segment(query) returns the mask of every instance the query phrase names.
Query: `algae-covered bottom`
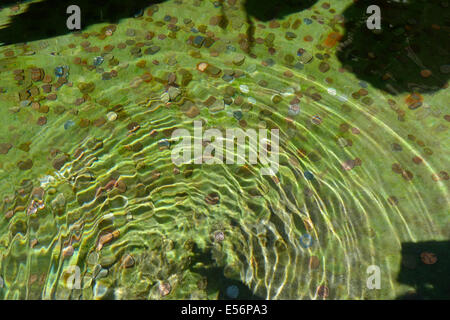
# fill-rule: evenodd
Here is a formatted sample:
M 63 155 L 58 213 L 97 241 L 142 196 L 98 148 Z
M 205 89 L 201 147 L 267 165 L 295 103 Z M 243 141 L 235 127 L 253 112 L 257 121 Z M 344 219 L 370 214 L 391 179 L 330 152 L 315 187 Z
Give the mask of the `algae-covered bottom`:
M 427 1 L 428 9 L 442 12 L 440 19 L 409 19 L 382 31 L 396 45 L 383 48 L 383 34 L 374 34 L 380 41 L 361 43 L 373 35 L 360 20 L 346 15 L 364 8 L 350 1 L 316 1 L 308 7 L 265 21 L 241 1 L 171 0 L 145 8 L 137 14 L 114 23 L 98 21 L 77 32 L 7 44 L 0 47 L 0 199 L 0 297 L 4 299 L 194 299 L 239 298 L 288 299 L 392 299 L 411 294 L 436 297 L 448 297 L 448 243 L 449 237 L 448 176 L 449 138 L 448 48 L 437 40 L 449 33 L 444 1 Z M 278 171 L 271 175 L 263 174 L 261 163 L 250 163 L 245 155 L 244 163 L 175 164 L 171 153 L 177 145 L 171 134 L 178 128 L 193 132 L 197 120 L 206 129 L 279 129 Z M 0 24 L 6 24 L 44 5 L 46 1 L 32 1 L 0 9 Z M 380 283 L 367 279 L 379 269 Z M 212 141 L 205 136 L 200 143 L 206 148 Z M 419 46 L 410 43 L 426 34 Z

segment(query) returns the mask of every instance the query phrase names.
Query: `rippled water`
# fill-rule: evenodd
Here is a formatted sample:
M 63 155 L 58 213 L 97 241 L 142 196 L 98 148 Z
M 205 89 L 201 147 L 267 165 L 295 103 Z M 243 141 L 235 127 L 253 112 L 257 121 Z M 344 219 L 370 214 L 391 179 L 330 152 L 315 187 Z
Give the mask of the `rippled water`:
M 255 21 L 255 45 L 248 50 L 247 18 L 239 1 L 226 1 L 223 11 L 211 1 L 168 1 L 145 9 L 142 17 L 122 19 L 117 24 L 99 23 L 88 26 L 82 32 L 0 47 L 0 103 L 2 115 L 0 130 L 0 192 L 2 200 L 0 223 L 0 297 L 7 299 L 204 299 L 229 298 L 232 284 L 239 288 L 238 298 L 293 299 L 393 299 L 419 289 L 399 280 L 400 269 L 430 267 L 431 272 L 441 272 L 446 258 L 437 254 L 437 262 L 428 263 L 423 254 L 408 258 L 402 255 L 403 244 L 449 240 L 448 191 L 448 85 L 431 92 L 387 92 L 346 70 L 336 56 L 338 43 L 345 31 L 341 14 L 353 1 L 319 1 L 310 8 L 273 21 Z M 170 155 L 176 143 L 170 138 L 174 129 L 194 130 L 193 121 L 201 121 L 205 129 L 279 129 L 279 171 L 273 176 L 261 174 L 261 164 L 186 164 L 175 166 Z M 373 290 L 366 286 L 368 266 L 380 266 L 382 288 Z M 0 23 L 6 24 L 10 16 L 26 12 L 28 3 L 0 10 Z M 222 29 L 216 17 L 225 14 L 229 25 Z M 445 73 L 436 72 L 432 76 L 446 82 Z M 202 72 L 201 62 L 210 66 Z M 420 101 L 420 108 L 408 107 Z M 422 253 L 436 253 L 425 247 Z

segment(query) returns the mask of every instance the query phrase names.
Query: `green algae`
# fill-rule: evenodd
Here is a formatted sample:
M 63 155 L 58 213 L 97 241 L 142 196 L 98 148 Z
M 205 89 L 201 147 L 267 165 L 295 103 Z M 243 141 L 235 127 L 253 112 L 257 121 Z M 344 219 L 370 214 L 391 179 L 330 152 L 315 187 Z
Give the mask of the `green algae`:
M 0 102 L 3 117 L 0 129 L 0 167 L 2 210 L 0 221 L 0 275 L 4 282 L 0 295 L 3 299 L 88 299 L 107 298 L 130 299 L 193 299 L 218 298 L 230 281 L 239 281 L 255 295 L 270 299 L 317 299 L 318 287 L 326 284 L 330 299 L 393 299 L 410 289 L 396 280 L 401 266 L 401 243 L 448 239 L 448 176 L 447 172 L 448 88 L 433 94 L 423 94 L 423 105 L 416 110 L 408 107 L 409 92 L 395 96 L 361 82 L 338 62 L 335 46 L 325 47 L 330 32 L 345 32 L 335 23 L 337 18 L 318 2 L 313 9 L 291 14 L 280 20 L 281 28 L 267 22 L 258 22 L 255 33 L 256 44 L 248 55 L 242 42 L 246 29 L 245 14 L 238 5 L 224 8 L 230 24 L 210 24 L 211 3 L 198 1 L 197 5 L 167 1 L 140 17 L 121 20 L 117 25 L 101 24 L 91 26 L 79 34 L 70 34 L 26 44 L 36 54 L 29 56 L 22 45 L 1 46 Z M 180 127 L 192 132 L 194 120 L 201 120 L 207 128 L 280 128 L 280 170 L 275 177 L 262 176 L 257 165 L 174 165 L 171 160 L 171 133 Z M 381 290 L 368 290 L 366 267 L 377 264 L 382 270 Z M 33 188 L 44 188 L 43 207 L 28 215 Z M 35 125 L 43 110 L 36 110 L 22 101 L 37 102 L 46 107 L 46 125 Z M 64 81 L 53 76 L 54 68 L 66 65 L 71 69 Z M 305 249 L 298 241 L 305 233 L 312 235 L 313 245 Z M 178 30 L 170 30 L 164 16 L 178 17 Z M 337 15 L 353 1 L 331 3 Z M 93 57 L 109 52 L 101 66 L 93 66 Z M 79 289 L 69 282 L 78 269 L 81 277 Z M 45 92 L 43 79 L 52 74 L 51 92 Z M 191 43 L 193 25 L 204 38 Z M 298 115 L 288 114 L 290 105 L 300 104 Z M 222 231 L 225 239 L 217 243 L 213 234 Z M 204 72 L 197 69 L 200 62 L 209 63 Z M 315 16 L 313 25 L 298 22 Z M 392 151 L 392 142 L 402 146 L 402 151 Z M 0 15 L 2 20 L 11 13 L 7 7 Z M 411 160 L 418 155 L 423 161 L 418 164 Z M 305 171 L 312 173 L 315 179 L 306 179 Z M 398 174 L 391 169 L 398 162 Z M 312 257 L 320 261 L 311 267 Z M 300 62 L 302 70 L 291 67 Z M 113 35 L 101 37 L 109 29 Z M 232 116 L 239 110 L 242 118 Z

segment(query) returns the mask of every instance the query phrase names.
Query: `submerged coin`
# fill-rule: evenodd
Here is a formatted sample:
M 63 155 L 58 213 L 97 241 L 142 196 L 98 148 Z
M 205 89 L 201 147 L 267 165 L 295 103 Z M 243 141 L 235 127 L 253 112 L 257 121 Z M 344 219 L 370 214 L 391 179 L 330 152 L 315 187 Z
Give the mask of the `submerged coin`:
M 423 263 L 428 265 L 435 264 L 437 261 L 438 260 L 435 254 L 430 252 L 422 252 L 420 255 L 421 260 Z
M 234 299 L 236 299 L 239 295 L 239 288 L 235 285 L 230 285 L 232 286 L 228 286 L 226 290 L 226 294 L 229 298 Z
M 310 234 L 306 233 L 307 234 L 302 235 L 299 240 L 301 246 L 306 249 L 307 248 L 311 247 L 313 243 L 313 240 Z

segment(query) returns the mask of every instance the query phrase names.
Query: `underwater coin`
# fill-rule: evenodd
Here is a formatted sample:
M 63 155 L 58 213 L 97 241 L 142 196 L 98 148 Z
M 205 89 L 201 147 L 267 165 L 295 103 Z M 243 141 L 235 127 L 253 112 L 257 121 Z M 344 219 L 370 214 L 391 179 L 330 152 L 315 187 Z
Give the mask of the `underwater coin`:
M 171 291 L 171 285 L 169 283 L 165 282 L 161 282 L 159 285 L 159 292 L 162 297 L 167 296 Z
M 248 102 L 251 104 L 256 104 L 256 102 L 257 102 L 255 98 L 251 97 L 248 97 Z
M 446 74 L 450 73 L 450 65 L 444 65 L 440 66 L 440 72 Z
M 327 90 L 328 94 L 329 94 L 333 96 L 334 96 L 338 93 L 337 92 L 335 88 L 328 88 Z
M 216 231 L 214 234 L 214 239 L 219 242 L 223 241 L 225 239 L 225 235 L 224 232 L 220 231 Z
M 108 291 L 108 287 L 102 284 L 97 282 L 94 287 L 93 289 L 94 297 L 95 299 L 99 299 L 103 297 L 107 292 Z
M 249 87 L 246 85 L 240 85 L 239 87 L 241 92 L 244 93 L 248 93 L 249 91 Z
M 308 180 L 313 180 L 314 178 L 313 172 L 312 174 L 310 171 L 305 171 L 304 173 L 304 177 Z
M 73 255 L 74 251 L 74 249 L 72 245 L 68 245 L 70 246 L 65 247 L 62 252 L 62 256 L 65 257 L 69 257 Z
M 208 68 L 209 64 L 205 62 L 202 62 L 197 65 L 197 70 L 201 71 L 202 72 L 203 72 Z
M 104 60 L 105 59 L 101 56 L 98 56 L 94 58 L 93 63 L 94 66 L 98 66 L 102 64 Z
M 322 298 L 327 298 L 329 295 L 329 290 L 327 286 L 323 285 L 322 285 L 317 288 L 317 295 Z
M 420 254 L 421 260 L 421 261 L 425 264 L 429 265 L 434 264 L 437 262 L 437 258 L 435 254 L 430 252 L 423 252 Z
M 306 249 L 312 246 L 313 242 L 313 240 L 310 234 L 305 234 L 301 236 L 299 241 L 301 246 Z
M 238 111 L 234 111 L 233 113 L 233 117 L 237 120 L 238 120 L 238 121 L 242 119 L 243 115 L 243 114 L 239 109 Z
M 109 121 L 111 122 L 116 120 L 117 118 L 117 114 L 114 112 L 109 112 L 107 115 L 108 122 Z
M 294 104 L 289 106 L 288 114 L 294 116 L 300 113 L 300 106 L 298 104 Z
M 132 255 L 128 254 L 124 257 L 122 264 L 122 267 L 125 268 L 130 268 L 134 266 L 135 262 L 135 261 Z
M 315 269 L 319 267 L 320 263 L 320 261 L 318 257 L 316 256 L 311 256 L 309 260 L 309 265 L 310 269 Z
M 234 299 L 236 299 L 239 295 L 239 288 L 235 285 L 230 285 L 232 286 L 228 286 L 226 290 L 226 294 L 229 298 Z
M 316 115 L 311 118 L 311 122 L 316 125 L 320 125 L 322 122 L 322 120 L 320 116 Z
M 66 73 L 66 68 L 62 66 L 59 66 L 55 68 L 54 72 L 57 77 L 63 77 Z
M 75 123 L 75 122 L 71 120 L 67 120 L 69 121 L 66 121 L 64 125 L 64 129 L 67 130 L 76 124 Z

